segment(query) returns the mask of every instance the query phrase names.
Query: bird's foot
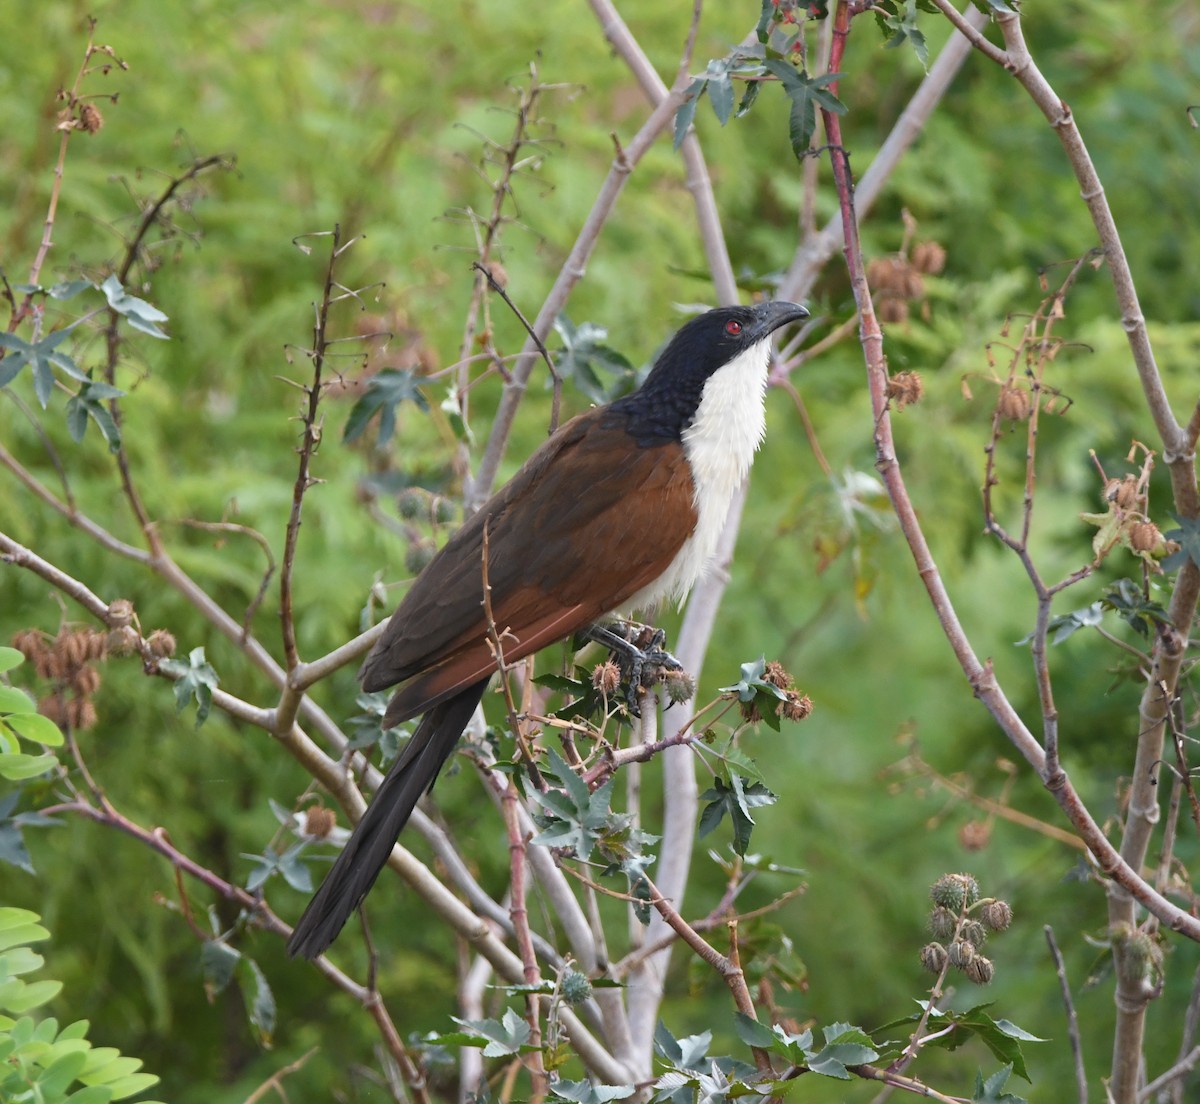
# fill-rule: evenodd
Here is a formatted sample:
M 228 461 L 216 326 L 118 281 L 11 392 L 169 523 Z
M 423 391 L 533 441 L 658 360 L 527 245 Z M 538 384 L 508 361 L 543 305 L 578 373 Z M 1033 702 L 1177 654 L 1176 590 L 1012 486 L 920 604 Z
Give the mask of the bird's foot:
M 666 685 L 670 702 L 686 700 L 694 690 L 694 684 L 679 661 L 663 647 L 666 639 L 663 630 L 634 622 L 620 620 L 601 625 L 593 625 L 584 634 L 586 638 L 607 647 L 620 670 L 627 706 L 633 716 L 640 716 L 641 697 L 656 685 Z

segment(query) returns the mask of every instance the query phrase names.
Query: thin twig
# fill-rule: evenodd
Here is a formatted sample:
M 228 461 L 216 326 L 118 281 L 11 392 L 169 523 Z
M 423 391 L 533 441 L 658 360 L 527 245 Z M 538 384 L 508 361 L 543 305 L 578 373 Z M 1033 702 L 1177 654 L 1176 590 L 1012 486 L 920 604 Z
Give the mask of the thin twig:
M 1088 1104 L 1087 1078 L 1083 1058 L 1082 1046 L 1077 1015 L 1073 1002 L 1062 955 L 1059 949 L 1051 925 L 1044 925 L 1044 932 L 1054 964 L 1067 1019 L 1068 1034 L 1074 1065 L 1077 1091 L 1080 1104 Z

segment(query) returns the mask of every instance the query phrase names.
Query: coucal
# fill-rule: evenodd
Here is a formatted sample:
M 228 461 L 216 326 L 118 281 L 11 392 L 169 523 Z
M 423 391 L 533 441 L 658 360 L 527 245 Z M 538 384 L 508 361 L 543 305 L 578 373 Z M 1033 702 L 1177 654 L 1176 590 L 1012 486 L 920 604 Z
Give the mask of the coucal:
M 459 528 L 411 586 L 358 673 L 368 693 L 399 685 L 385 713 L 384 728 L 424 714 L 293 932 L 288 953 L 313 959 L 328 947 L 373 885 L 419 798 L 431 787 L 476 708 L 496 665 L 483 603 L 483 549 L 486 529 L 491 609 L 505 662 L 512 662 L 585 629 L 617 610 L 645 609 L 665 598 L 682 599 L 710 562 L 731 503 L 763 438 L 770 339 L 774 331 L 809 314 L 803 307 L 785 301 L 713 309 L 687 322 L 671 339 L 638 391 L 569 420 L 540 447 L 514 477 Z

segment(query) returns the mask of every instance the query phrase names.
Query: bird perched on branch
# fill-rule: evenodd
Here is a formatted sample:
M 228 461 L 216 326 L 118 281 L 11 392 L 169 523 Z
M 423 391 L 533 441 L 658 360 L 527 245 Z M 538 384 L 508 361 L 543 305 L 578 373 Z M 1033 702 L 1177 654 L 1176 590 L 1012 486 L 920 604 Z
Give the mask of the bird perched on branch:
M 549 438 L 517 473 L 456 532 L 413 583 L 358 673 L 366 692 L 398 686 L 383 719 L 384 728 L 424 714 L 288 941 L 288 952 L 313 959 L 328 947 L 374 883 L 419 798 L 431 787 L 479 703 L 496 665 L 491 629 L 503 635 L 503 660 L 511 663 L 600 622 L 615 610 L 650 608 L 664 598 L 682 599 L 710 561 L 735 494 L 746 477 L 765 430 L 764 404 L 772 333 L 809 313 L 795 303 L 769 302 L 711 310 L 687 322 L 672 338 L 638 391 L 573 418 Z M 492 622 L 483 605 L 485 547 Z

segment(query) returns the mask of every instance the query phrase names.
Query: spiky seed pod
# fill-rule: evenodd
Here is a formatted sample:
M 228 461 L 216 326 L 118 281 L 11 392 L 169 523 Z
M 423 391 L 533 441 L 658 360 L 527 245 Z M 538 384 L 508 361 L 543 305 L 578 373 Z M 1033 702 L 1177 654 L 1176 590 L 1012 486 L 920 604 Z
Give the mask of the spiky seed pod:
M 980 913 L 981 921 L 993 931 L 1002 931 L 1007 929 L 1011 924 L 1013 916 L 1012 908 L 1005 900 L 993 900 L 982 906 Z
M 939 243 L 935 241 L 925 241 L 914 244 L 911 253 L 911 260 L 914 268 L 923 273 L 930 274 L 938 274 L 943 270 L 947 256 L 945 248 Z
M 148 650 L 157 658 L 168 658 L 174 655 L 177 647 L 176 638 L 168 631 L 161 628 L 151 633 L 147 640 Z
M 85 658 L 89 661 L 101 660 L 107 658 L 107 633 L 94 629 L 83 630 L 85 645 Z
M 436 546 L 432 540 L 421 539 L 410 543 L 405 554 L 405 561 L 406 569 L 414 576 L 419 574 L 432 559 L 436 551 Z
M 430 509 L 430 497 L 428 492 L 421 488 L 415 487 L 409 487 L 399 493 L 396 501 L 397 509 L 401 517 L 412 520 L 421 517 L 427 517 Z
M 12 639 L 12 646 L 23 654 L 26 660 L 36 664 L 37 659 L 48 651 L 43 634 L 37 629 L 26 629 L 15 634 Z
M 308 807 L 305 814 L 304 832 L 308 836 L 319 839 L 323 839 L 329 836 L 336 824 L 336 816 L 332 809 L 319 805 Z
M 965 907 L 969 907 L 979 900 L 979 887 L 975 877 L 965 873 L 944 874 L 931 886 L 930 895 L 934 903 L 952 910 L 956 915 L 961 913 Z
M 134 608 L 132 602 L 127 599 L 118 599 L 109 604 L 106 620 L 110 628 L 119 628 L 132 625 L 134 618 Z
M 908 303 L 902 299 L 890 296 L 880 298 L 877 310 L 878 318 L 884 323 L 903 323 L 908 320 L 910 312 Z
M 116 657 L 126 657 L 137 651 L 139 638 L 137 631 L 130 626 L 125 626 L 114 630 L 109 633 L 106 642 L 106 648 L 108 655 Z
M 948 953 L 950 965 L 963 970 L 972 961 L 976 953 L 976 946 L 965 939 L 956 939 L 949 944 Z
M 96 134 L 104 125 L 104 119 L 102 113 L 94 103 L 86 102 L 80 107 L 79 116 L 79 129 L 90 134 Z
M 811 715 L 813 708 L 812 701 L 807 695 L 801 694 L 793 690 L 788 690 L 786 700 L 780 702 L 776 711 L 779 716 L 790 721 L 799 722 L 804 720 Z
M 960 936 L 974 946 L 977 950 L 982 947 L 988 936 L 987 930 L 982 923 L 974 919 L 969 919 L 964 922 L 960 931 Z
M 978 985 L 987 985 L 993 980 L 995 969 L 991 960 L 982 955 L 975 955 L 963 970 L 969 980 Z
M 957 913 L 943 906 L 937 906 L 931 911 L 929 923 L 931 932 L 941 942 L 947 942 L 953 935 L 957 926 Z
M 997 410 L 1002 418 L 1012 421 L 1020 421 L 1028 419 L 1032 410 L 1032 400 L 1029 391 L 1021 385 L 1012 383 L 1006 383 L 1001 387 L 997 405 Z
M 436 496 L 433 501 L 433 516 L 438 524 L 448 524 L 456 520 L 458 513 L 457 507 L 451 499 L 441 496 Z
M 924 969 L 933 974 L 940 974 L 948 960 L 948 954 L 946 949 L 940 942 L 930 942 L 922 947 L 920 953 L 920 961 Z
M 746 701 L 739 702 L 739 707 L 743 720 L 751 724 L 759 724 L 762 720 L 762 715 L 758 707 L 757 698 Z
M 1127 475 L 1119 480 L 1113 479 L 1109 481 L 1106 487 L 1106 498 L 1115 502 L 1122 509 L 1127 511 L 1136 508 L 1139 497 L 1136 477 L 1132 475 Z
M 64 629 L 56 639 L 55 650 L 59 657 L 65 673 L 69 678 L 71 672 L 87 661 L 88 644 L 83 634 Z
M 1154 523 L 1147 521 L 1142 521 L 1131 526 L 1129 532 L 1130 546 L 1137 552 L 1152 552 L 1158 550 L 1165 542 L 1160 530 Z
M 672 703 L 680 704 L 689 700 L 693 697 L 696 688 L 695 681 L 690 674 L 684 671 L 669 671 L 664 673 L 663 684 L 668 698 Z
M 923 394 L 923 382 L 919 373 L 907 370 L 898 372 L 889 378 L 887 386 L 887 395 L 897 408 L 902 410 L 909 404 L 919 402 Z
M 611 696 L 618 688 L 620 684 L 620 670 L 618 664 L 610 659 L 596 665 L 592 673 L 592 684 L 594 689 L 607 696 Z
M 958 832 L 959 842 L 967 851 L 977 851 L 989 846 L 992 831 L 991 826 L 987 821 L 977 820 L 971 820 L 962 825 Z
M 70 681 L 71 688 L 78 697 L 85 698 L 91 696 L 99 687 L 101 683 L 101 677 L 98 671 L 91 665 L 86 665 L 75 671 Z
M 97 713 L 93 702 L 88 698 L 72 698 L 67 705 L 67 718 L 72 727 L 78 731 L 84 731 L 93 727 L 97 721 Z
M 766 663 L 762 678 L 764 682 L 782 689 L 788 689 L 793 683 L 792 677 L 783 665 L 774 660 Z
M 570 1005 L 575 1006 L 587 1001 L 592 996 L 592 986 L 587 976 L 576 970 L 568 970 L 562 978 L 561 989 L 563 999 Z

